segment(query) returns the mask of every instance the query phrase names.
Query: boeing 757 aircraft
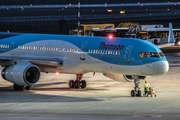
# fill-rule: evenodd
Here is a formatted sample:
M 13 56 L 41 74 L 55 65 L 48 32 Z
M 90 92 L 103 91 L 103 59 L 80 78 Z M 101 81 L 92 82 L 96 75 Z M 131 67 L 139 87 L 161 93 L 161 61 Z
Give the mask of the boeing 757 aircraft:
M 14 83 L 14 90 L 29 90 L 33 84 L 37 83 L 40 78 L 41 72 L 49 73 L 53 73 L 58 72 L 68 74 L 75 74 L 76 76 L 75 80 L 69 80 L 69 88 L 86 88 L 86 81 L 82 80 L 83 74 L 90 72 L 97 72 L 102 73 L 106 76 L 115 80 L 120 81 L 124 79 L 128 81 L 134 81 L 135 85 L 134 90 L 131 91 L 131 96 L 140 96 L 141 92 L 139 87 L 140 79 L 145 79 L 146 76 L 151 76 L 164 74 L 168 71 L 169 67 L 168 61 L 160 49 L 155 45 L 147 41 L 142 40 L 133 38 L 112 38 L 102 37 L 80 36 L 59 35 L 41 34 L 30 34 L 10 33 L 0 33 L 0 65 L 4 68 L 1 73 L 3 78 L 8 81 Z M 173 43 L 172 23 L 170 23 L 169 31 L 170 35 L 169 39 L 169 43 L 159 47 L 163 47 Z M 125 76 L 121 79 L 120 75 Z

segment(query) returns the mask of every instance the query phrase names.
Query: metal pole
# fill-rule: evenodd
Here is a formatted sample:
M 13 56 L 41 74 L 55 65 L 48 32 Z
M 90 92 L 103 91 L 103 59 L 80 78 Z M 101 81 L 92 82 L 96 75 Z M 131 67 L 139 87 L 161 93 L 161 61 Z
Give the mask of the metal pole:
M 78 0 L 78 33 L 77 33 L 79 36 L 80 26 L 80 0 Z

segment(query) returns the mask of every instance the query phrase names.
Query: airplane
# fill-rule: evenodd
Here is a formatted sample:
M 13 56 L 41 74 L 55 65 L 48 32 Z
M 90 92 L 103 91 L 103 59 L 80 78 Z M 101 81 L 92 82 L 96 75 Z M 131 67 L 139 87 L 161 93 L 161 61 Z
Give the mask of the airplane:
M 134 89 L 130 93 L 132 97 L 141 96 L 141 91 L 139 85 L 140 79 L 144 79 L 148 76 L 161 75 L 167 72 L 169 68 L 168 62 L 162 51 L 158 47 L 152 43 L 147 41 L 134 38 L 114 38 L 102 37 L 82 36 L 64 35 L 42 34 L 22 33 L 0 32 L 0 65 L 4 67 L 1 73 L 2 77 L 7 81 L 13 83 L 13 88 L 15 91 L 30 90 L 32 85 L 38 82 L 41 76 L 41 72 L 50 73 L 54 73 L 58 72 L 64 74 L 75 74 L 77 79 L 69 81 L 69 88 L 86 88 L 86 81 L 82 79 L 84 74 L 90 72 L 94 72 L 102 73 L 107 77 L 111 78 L 118 81 L 134 81 L 135 85 Z M 168 45 L 172 45 L 174 40 L 172 29 L 172 25 L 173 24 L 169 23 L 169 32 Z

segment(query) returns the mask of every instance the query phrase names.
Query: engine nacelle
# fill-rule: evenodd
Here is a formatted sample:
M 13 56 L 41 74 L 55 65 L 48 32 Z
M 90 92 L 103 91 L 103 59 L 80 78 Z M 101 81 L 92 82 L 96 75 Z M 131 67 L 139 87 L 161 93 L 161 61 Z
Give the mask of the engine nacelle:
M 1 73 L 2 77 L 3 78 L 8 81 L 14 83 L 18 85 L 27 86 L 34 84 L 40 79 L 40 71 L 38 67 L 34 65 L 30 64 L 15 64 L 3 69 Z
M 134 80 L 132 75 L 127 75 L 117 74 L 107 73 L 103 73 L 103 75 L 116 81 L 123 82 L 128 82 L 126 81 L 130 82 L 133 82 Z M 147 77 L 145 76 L 139 76 L 140 79 L 144 79 Z

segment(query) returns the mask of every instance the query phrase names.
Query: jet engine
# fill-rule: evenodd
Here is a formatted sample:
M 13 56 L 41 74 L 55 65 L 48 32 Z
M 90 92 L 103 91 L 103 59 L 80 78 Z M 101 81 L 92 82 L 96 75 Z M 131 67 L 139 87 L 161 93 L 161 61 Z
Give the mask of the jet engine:
M 123 82 L 128 82 L 126 81 L 130 82 L 133 82 L 134 80 L 132 75 L 127 75 L 117 74 L 107 73 L 103 73 L 103 75 L 116 81 Z M 144 79 L 147 77 L 145 76 L 139 76 L 140 79 Z
M 14 83 L 18 85 L 27 86 L 29 86 L 36 83 L 40 78 L 40 71 L 38 67 L 34 65 L 30 64 L 14 64 L 16 65 L 12 65 L 3 69 L 1 73 L 2 77 L 3 78 L 8 81 Z

